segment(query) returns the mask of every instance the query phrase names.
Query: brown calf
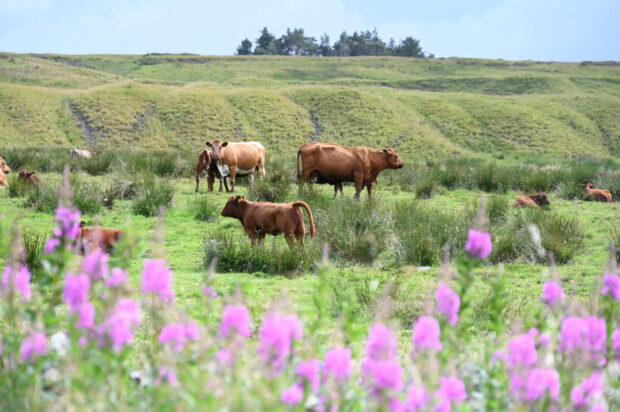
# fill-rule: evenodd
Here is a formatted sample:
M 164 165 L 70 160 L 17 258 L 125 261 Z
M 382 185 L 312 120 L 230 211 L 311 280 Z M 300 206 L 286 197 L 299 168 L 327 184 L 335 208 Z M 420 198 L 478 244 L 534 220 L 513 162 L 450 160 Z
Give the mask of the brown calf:
M 529 207 L 538 208 L 541 206 L 545 206 L 550 204 L 546 194 L 542 192 L 531 195 L 526 195 L 518 197 L 513 204 L 513 207 Z
M 244 196 L 231 196 L 221 212 L 221 216 L 236 218 L 243 224 L 246 233 L 253 243 L 257 239 L 262 244 L 267 233 L 276 236 L 283 233 L 290 248 L 295 244 L 295 240 L 303 246 L 305 233 L 303 214 L 301 208 L 307 209 L 311 238 L 315 235 L 315 228 L 312 213 L 308 205 L 301 201 L 281 204 L 266 202 L 254 202 L 246 201 Z
M 250 174 L 250 181 L 254 180 L 254 174 L 258 171 L 262 180 L 265 175 L 265 149 L 260 142 L 223 142 L 216 138 L 213 142 L 207 140 L 205 144 L 213 149 L 212 154 L 212 163 L 220 168 L 226 166 L 230 169 L 231 191 L 235 192 L 235 182 L 237 174 Z M 209 175 L 208 179 L 209 191 L 213 190 L 213 177 Z M 225 181 L 226 176 L 220 172 L 220 182 Z
M 117 229 L 109 229 L 97 227 L 93 228 L 86 228 L 84 220 L 80 224 L 80 230 L 78 238 L 78 249 L 82 254 L 87 255 L 98 248 L 99 248 L 106 253 L 110 253 L 115 243 L 119 241 L 124 231 Z
M 8 187 L 8 183 L 5 174 L 8 174 L 11 170 L 6 163 L 2 157 L 0 157 L 0 187 Z
M 40 186 L 42 183 L 40 179 L 36 176 L 35 172 L 30 172 L 23 170 L 21 170 L 18 176 L 19 180 L 32 185 Z
M 339 189 L 340 183 L 345 181 L 354 182 L 356 190 L 355 198 L 359 199 L 361 191 L 366 187 L 370 197 L 373 183 L 377 180 L 378 173 L 386 169 L 396 169 L 401 168 L 405 165 L 394 150 L 390 148 L 380 151 L 362 147 L 349 147 L 328 143 L 310 142 L 301 146 L 297 155 L 297 164 L 298 178 L 302 183 L 314 178 L 319 183 L 327 183 L 335 185 L 335 191 Z M 302 170 L 300 172 L 300 157 Z
M 584 185 L 582 184 L 588 196 L 595 201 L 604 202 L 612 202 L 612 198 L 611 194 L 609 190 L 601 189 L 595 189 L 591 183 L 588 183 Z

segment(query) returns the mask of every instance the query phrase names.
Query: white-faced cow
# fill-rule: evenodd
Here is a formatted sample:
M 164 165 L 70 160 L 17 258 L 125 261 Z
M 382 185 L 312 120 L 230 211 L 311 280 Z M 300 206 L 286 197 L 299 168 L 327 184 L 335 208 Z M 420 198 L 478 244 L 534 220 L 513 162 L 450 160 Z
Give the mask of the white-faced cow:
M 70 154 L 73 158 L 77 158 L 79 157 L 83 158 L 90 159 L 97 155 L 99 152 L 96 150 L 88 150 L 76 149 L 72 149 L 70 150 Z
M 301 146 L 297 155 L 297 175 L 302 184 L 310 179 L 315 180 L 319 183 L 328 183 L 334 185 L 335 191 L 341 187 L 342 182 L 354 182 L 356 191 L 355 198 L 359 199 L 361 192 L 365 186 L 371 196 L 372 186 L 377 180 L 378 173 L 386 169 L 395 169 L 402 168 L 404 164 L 393 149 L 374 150 L 364 147 L 349 147 L 328 143 L 310 142 Z M 302 170 L 300 172 L 300 157 Z
M 254 175 L 258 170 L 261 180 L 265 175 L 265 149 L 260 142 L 230 142 L 217 140 L 211 141 L 206 141 L 205 144 L 212 149 L 212 164 L 217 167 L 220 175 L 220 182 L 226 184 L 225 179 L 229 174 L 231 181 L 231 191 L 235 192 L 235 181 L 237 175 L 249 174 L 251 183 L 254 179 Z M 214 178 L 209 174 L 208 179 L 209 191 L 213 191 L 213 184 Z M 220 186 L 220 192 L 223 187 Z

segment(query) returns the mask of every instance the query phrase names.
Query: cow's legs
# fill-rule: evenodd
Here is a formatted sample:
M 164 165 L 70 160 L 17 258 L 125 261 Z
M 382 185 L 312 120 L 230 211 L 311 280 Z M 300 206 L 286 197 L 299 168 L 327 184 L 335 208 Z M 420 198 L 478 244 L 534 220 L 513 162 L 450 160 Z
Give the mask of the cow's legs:
M 288 232 L 290 233 L 285 233 L 285 237 L 288 245 L 290 249 L 294 248 L 295 246 L 295 238 L 292 232 Z
M 195 193 L 198 193 L 199 189 L 200 173 L 198 170 L 196 173 L 196 182 Z
M 367 186 L 368 198 L 370 199 L 372 191 L 372 183 L 369 183 Z
M 360 200 L 360 194 L 363 189 L 363 175 L 361 174 L 356 174 L 355 176 L 354 174 L 355 182 L 355 186 L 356 192 L 354 196 L 355 199 Z
M 229 166 L 230 171 L 231 187 L 231 191 L 234 192 L 235 192 L 235 185 L 236 173 L 237 167 L 233 166 Z

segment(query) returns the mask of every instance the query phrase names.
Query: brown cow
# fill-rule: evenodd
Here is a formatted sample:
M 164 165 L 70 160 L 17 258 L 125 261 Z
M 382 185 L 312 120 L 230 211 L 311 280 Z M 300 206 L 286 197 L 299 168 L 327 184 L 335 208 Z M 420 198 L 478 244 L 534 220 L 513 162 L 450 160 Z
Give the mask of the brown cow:
M 253 181 L 255 172 L 259 172 L 261 179 L 265 176 L 265 149 L 260 142 L 223 142 L 217 139 L 212 142 L 207 140 L 205 144 L 213 149 L 212 154 L 212 163 L 221 171 L 220 176 L 220 182 L 225 182 L 226 175 L 224 169 L 225 166 L 229 168 L 231 183 L 231 191 L 235 192 L 235 182 L 237 174 L 250 174 L 250 181 Z M 208 179 L 209 191 L 213 191 L 213 185 L 214 177 L 209 174 Z M 220 191 L 222 190 L 220 185 Z
M 301 208 L 305 208 L 308 214 L 310 237 L 315 236 L 315 228 L 312 213 L 309 207 L 305 202 L 299 201 L 291 203 L 252 202 L 245 200 L 244 196 L 231 196 L 221 212 L 221 216 L 236 218 L 243 224 L 246 233 L 253 243 L 257 239 L 262 244 L 267 233 L 276 236 L 283 233 L 290 248 L 294 245 L 295 241 L 303 246 L 305 233 L 303 215 Z
M 40 179 L 36 176 L 35 172 L 30 172 L 25 170 L 21 170 L 19 173 L 18 178 L 19 180 L 32 185 L 40 186 L 42 183 Z
M 82 157 L 83 158 L 90 159 L 96 156 L 99 152 L 96 150 L 73 149 L 72 149 L 70 151 L 70 155 L 74 158 Z
M 213 180 L 216 175 L 220 181 L 220 187 L 219 191 L 222 192 L 222 182 L 219 170 L 217 168 L 212 160 L 212 156 L 210 152 L 205 148 L 199 155 L 196 166 L 196 185 L 195 192 L 197 193 L 199 190 L 199 185 L 200 177 L 204 171 L 207 171 L 208 183 L 209 179 Z M 225 178 L 223 179 L 226 187 L 226 191 L 229 192 L 228 185 Z M 211 191 L 212 189 L 212 182 L 211 184 Z
M 8 183 L 5 174 L 8 174 L 11 170 L 6 163 L 2 157 L 0 157 L 0 187 L 8 187 Z
M 513 207 L 527 207 L 540 208 L 540 206 L 545 206 L 550 204 L 546 194 L 541 192 L 534 194 L 530 195 L 526 195 L 518 197 L 513 204 Z
M 110 253 L 115 243 L 119 241 L 124 231 L 117 229 L 109 229 L 97 227 L 93 228 L 85 228 L 86 223 L 82 220 L 80 223 L 80 230 L 78 240 L 78 249 L 82 254 L 87 255 L 98 248 L 99 248 L 106 253 Z
M 365 186 L 371 196 L 372 186 L 380 172 L 386 169 L 393 169 L 402 168 L 404 164 L 392 148 L 385 149 L 381 151 L 371 149 L 364 147 L 349 147 L 328 143 L 310 142 L 301 146 L 297 155 L 297 164 L 298 178 L 302 183 L 314 178 L 320 183 L 329 183 L 335 185 L 335 190 L 340 186 L 336 185 L 345 181 L 354 182 L 356 191 L 355 198 L 359 199 L 361 192 Z M 300 156 L 302 163 L 302 169 L 301 173 L 299 167 Z
M 612 198 L 611 194 L 609 190 L 601 189 L 595 189 L 591 183 L 588 183 L 584 185 L 582 184 L 588 196 L 595 201 L 604 202 L 612 202 Z

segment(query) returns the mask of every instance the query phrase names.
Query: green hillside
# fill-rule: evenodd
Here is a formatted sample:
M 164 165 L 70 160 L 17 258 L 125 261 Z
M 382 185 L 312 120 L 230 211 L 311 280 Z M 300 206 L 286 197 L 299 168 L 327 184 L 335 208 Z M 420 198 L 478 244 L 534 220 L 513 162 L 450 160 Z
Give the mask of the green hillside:
M 620 156 L 620 62 L 553 63 L 471 59 L 416 59 L 389 57 L 337 58 L 266 56 L 236 56 L 156 55 L 134 56 L 100 55 L 73 56 L 55 55 L 24 55 L 0 53 L 0 146 L 17 145 L 73 146 L 99 148 L 201 148 L 205 139 L 260 140 L 272 152 L 290 152 L 307 140 L 331 141 L 344 144 L 394 148 L 405 157 L 426 157 L 476 153 L 513 157 Z

